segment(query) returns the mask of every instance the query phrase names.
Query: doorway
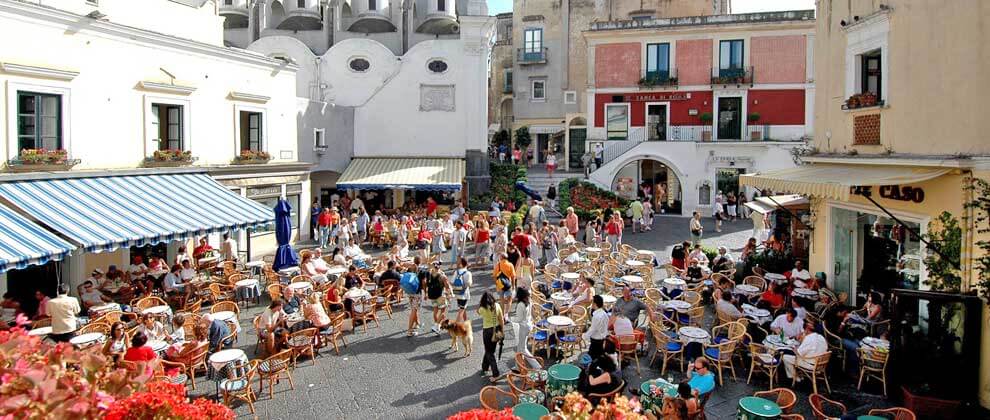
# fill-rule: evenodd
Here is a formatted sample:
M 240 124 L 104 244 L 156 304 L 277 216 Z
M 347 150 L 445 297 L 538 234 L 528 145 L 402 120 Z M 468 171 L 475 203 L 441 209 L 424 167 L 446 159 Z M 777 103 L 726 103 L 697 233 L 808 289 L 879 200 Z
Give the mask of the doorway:
M 739 179 L 740 175 L 745 174 L 745 169 L 739 168 L 718 168 L 716 171 L 716 190 L 722 192 L 725 196 L 731 193 L 736 196 L 739 196 Z
M 587 136 L 585 127 L 578 129 L 569 129 L 569 142 L 568 165 L 570 169 L 577 169 L 579 170 L 583 168 L 582 158 L 586 151 L 586 140 Z
M 668 106 L 665 104 L 647 104 L 647 141 L 667 141 L 667 132 L 668 116 L 667 118 Z
M 741 118 L 742 101 L 742 97 L 724 97 L 718 99 L 718 140 L 741 140 L 742 116 Z
M 856 212 L 838 208 L 832 208 L 832 240 L 833 244 L 832 249 L 833 258 L 832 267 L 832 288 L 837 294 L 844 292 L 850 297 L 842 304 L 853 304 L 855 293 L 855 264 Z
M 550 145 L 550 134 L 537 134 L 537 163 L 541 164 L 546 162 L 546 157 L 548 148 Z

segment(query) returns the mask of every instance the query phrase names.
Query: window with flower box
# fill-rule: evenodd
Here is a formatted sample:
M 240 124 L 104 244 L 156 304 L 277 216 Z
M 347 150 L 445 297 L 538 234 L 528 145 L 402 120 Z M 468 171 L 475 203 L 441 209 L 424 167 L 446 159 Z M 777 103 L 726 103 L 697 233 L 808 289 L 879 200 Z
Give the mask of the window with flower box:
M 57 150 L 63 148 L 62 141 L 62 95 L 19 91 L 17 106 L 17 124 L 18 150 L 35 149 Z

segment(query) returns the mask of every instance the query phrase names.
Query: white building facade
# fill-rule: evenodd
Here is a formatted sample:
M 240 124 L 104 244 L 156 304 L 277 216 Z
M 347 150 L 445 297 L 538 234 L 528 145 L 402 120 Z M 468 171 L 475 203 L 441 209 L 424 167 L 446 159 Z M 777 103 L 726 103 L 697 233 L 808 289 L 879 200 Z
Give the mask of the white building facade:
M 325 206 L 346 189 L 373 189 L 378 200 L 367 208 L 396 208 L 419 191 L 435 188 L 424 180 L 425 185 L 399 185 L 382 181 L 336 184 L 355 159 L 375 159 L 379 167 L 401 166 L 416 173 L 416 158 L 448 158 L 439 172 L 454 170 L 470 192 L 487 190 L 487 84 L 487 60 L 494 20 L 488 16 L 484 0 L 413 0 L 281 1 L 275 0 L 233 1 L 219 9 L 226 18 L 225 43 L 284 60 L 299 68 L 295 91 L 297 98 L 298 147 L 301 160 L 313 162 L 312 193 Z M 451 186 L 433 190 L 446 192 L 448 196 L 459 196 Z M 358 174 L 352 168 L 352 178 L 367 179 L 371 174 Z
M 160 231 L 153 237 L 97 245 L 82 243 L 54 228 L 79 248 L 58 269 L 73 286 L 95 268 L 126 267 L 138 252 L 134 245 L 146 246 L 140 250 L 172 259 L 177 247 L 207 233 L 214 247 L 218 247 L 221 233 L 230 232 L 239 243 L 242 258 L 269 252 L 275 249 L 275 238 L 270 226 L 255 225 L 250 231 L 235 218 L 223 223 L 201 219 L 211 195 L 237 194 L 231 201 L 249 210 L 271 209 L 279 197 L 286 197 L 294 208 L 293 227 L 305 223 L 297 210 L 309 203 L 309 165 L 300 161 L 297 142 L 297 97 L 295 93 L 297 66 L 264 55 L 223 46 L 223 20 L 215 1 L 144 0 L 140 2 L 117 0 L 47 0 L 32 2 L 0 0 L 0 51 L 0 150 L 6 163 L 0 174 L 0 185 L 50 182 L 77 179 L 81 182 L 131 182 L 140 185 L 151 177 L 174 176 L 178 180 L 196 179 L 196 185 L 174 184 L 175 189 L 152 194 L 171 203 L 157 219 L 164 224 L 189 223 L 190 231 L 176 232 Z M 63 150 L 66 156 L 56 164 L 34 165 L 34 149 Z M 44 220 L 16 197 L 0 195 L 0 205 L 7 205 L 33 220 Z M 98 190 L 122 203 L 126 193 L 112 188 Z M 116 213 L 125 214 L 143 204 L 138 199 L 123 206 Z M 0 289 L 9 283 L 0 277 Z M 220 190 L 194 190 L 201 186 Z

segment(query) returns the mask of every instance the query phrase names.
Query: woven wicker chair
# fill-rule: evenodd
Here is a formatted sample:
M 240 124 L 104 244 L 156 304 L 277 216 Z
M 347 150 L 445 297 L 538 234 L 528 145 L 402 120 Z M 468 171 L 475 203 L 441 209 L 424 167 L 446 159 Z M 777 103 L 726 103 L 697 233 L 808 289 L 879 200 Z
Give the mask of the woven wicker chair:
M 894 408 L 880 409 L 873 409 L 869 411 L 868 415 L 889 418 L 892 420 L 916 420 L 916 415 L 909 409 L 901 407 L 892 407 Z
M 825 382 L 828 392 L 831 393 L 827 372 L 826 372 L 829 360 L 831 356 L 831 351 L 818 356 L 808 358 L 804 358 L 798 355 L 795 361 L 795 375 L 792 383 L 792 387 L 796 384 L 797 378 L 802 376 L 810 378 L 812 382 L 813 393 L 817 394 L 817 379 L 822 378 Z
M 662 360 L 661 375 L 663 375 L 666 371 L 668 361 L 675 358 L 680 358 L 680 363 L 681 371 L 684 371 L 684 344 L 672 338 L 665 329 L 655 327 L 651 329 L 653 335 L 655 347 L 655 352 L 653 357 L 650 362 L 651 367 L 657 357 L 662 354 Z
M 781 361 L 774 351 L 761 344 L 751 342 L 749 346 L 751 362 L 750 367 L 750 372 L 747 378 L 747 384 L 749 384 L 754 373 L 758 371 L 766 373 L 769 378 L 771 390 L 773 386 Z
M 294 389 L 294 385 L 291 374 L 290 369 L 292 362 L 292 350 L 286 350 L 271 356 L 259 363 L 257 371 L 259 378 L 259 394 L 264 386 L 264 381 L 268 379 L 269 398 L 273 398 L 273 391 L 274 383 L 284 377 L 289 381 L 290 389 Z
M 766 280 L 760 276 L 753 275 L 743 278 L 743 284 L 749 285 L 757 287 L 761 290 L 766 290 L 767 284 Z
M 105 323 L 101 322 L 94 322 L 86 325 L 79 329 L 78 334 L 101 333 L 108 336 L 111 328 L 110 324 Z
M 316 347 L 316 343 L 318 331 L 316 328 L 307 328 L 293 333 L 289 336 L 288 343 L 292 351 L 292 364 L 294 368 L 297 364 L 297 359 L 302 355 L 309 355 L 316 366 L 316 358 L 317 354 Z
M 479 399 L 482 407 L 489 410 L 501 411 L 506 408 L 510 408 L 514 406 L 518 403 L 518 398 L 511 392 L 503 390 L 495 386 L 488 385 L 482 388 L 479 394 Z
M 210 283 L 208 287 L 210 293 L 210 297 L 213 302 L 230 301 L 235 300 L 234 287 L 226 284 L 216 283 Z
M 599 401 L 606 400 L 610 400 L 616 396 L 622 394 L 626 386 L 626 382 L 622 379 L 620 379 L 619 382 L 614 389 L 606 393 L 597 394 L 595 393 L 589 393 L 586 398 L 593 404 L 597 405 Z
M 236 361 L 233 369 L 229 369 L 229 376 L 218 384 L 223 396 L 224 405 L 230 406 L 230 400 L 233 399 L 245 401 L 248 405 L 251 413 L 255 414 L 254 402 L 257 398 L 253 390 L 250 385 L 253 378 L 257 371 L 259 361 L 253 360 L 249 362 Z
M 196 346 L 189 346 L 182 349 L 179 353 L 167 360 L 162 360 L 162 364 L 166 367 L 178 369 L 187 376 L 191 382 L 192 389 L 196 390 L 195 372 L 199 369 L 207 370 L 207 356 L 209 349 L 209 343 L 204 342 Z
M 637 374 L 641 374 L 637 348 L 638 342 L 635 335 L 625 335 L 617 337 L 618 341 L 617 349 L 619 356 L 620 368 L 623 361 L 631 356 L 635 361 Z
M 870 349 L 860 348 L 858 351 L 861 363 L 859 377 L 856 389 L 861 390 L 864 377 L 868 380 L 872 378 L 878 380 L 882 383 L 884 396 L 888 395 L 887 394 L 886 367 L 888 362 L 889 352 L 884 352 L 874 351 Z
M 734 368 L 733 357 L 738 341 L 736 340 L 727 340 L 717 344 L 705 344 L 703 354 L 707 358 L 718 372 L 719 385 L 724 385 L 723 376 L 723 371 L 726 366 L 729 368 L 734 380 L 737 380 Z
M 343 324 L 346 317 L 346 313 L 341 312 L 330 315 L 331 319 L 331 327 L 319 333 L 322 338 L 320 341 L 322 346 L 324 346 L 328 343 L 333 346 L 335 353 L 339 355 L 340 353 L 339 347 L 337 343 L 338 340 L 342 342 L 345 348 L 347 344 L 343 334 Z
M 846 406 L 840 402 L 831 400 L 819 394 L 815 393 L 809 396 L 809 402 L 816 420 L 829 420 L 839 418 L 847 412 Z
M 368 322 L 372 320 L 375 322 L 377 327 L 380 328 L 380 324 L 375 309 L 375 302 L 370 296 L 359 301 L 354 301 L 351 306 L 351 318 L 355 321 L 361 321 L 365 332 L 368 330 Z
M 787 388 L 775 388 L 770 390 L 757 392 L 753 394 L 756 397 L 764 398 L 768 400 L 775 401 L 782 411 L 784 413 L 790 413 L 796 404 L 797 397 L 793 391 Z
M 139 299 L 132 306 L 136 308 L 139 313 L 144 310 L 152 307 L 159 306 L 168 306 L 167 302 L 160 298 L 156 296 L 150 296 Z

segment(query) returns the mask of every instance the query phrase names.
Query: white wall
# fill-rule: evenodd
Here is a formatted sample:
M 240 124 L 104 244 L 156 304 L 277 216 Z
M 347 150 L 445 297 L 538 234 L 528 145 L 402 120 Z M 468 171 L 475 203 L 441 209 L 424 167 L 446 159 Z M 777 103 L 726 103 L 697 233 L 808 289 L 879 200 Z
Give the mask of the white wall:
M 648 159 L 656 160 L 672 168 L 679 178 L 682 190 L 682 215 L 688 215 L 696 209 L 706 215 L 710 214 L 710 206 L 699 207 L 698 188 L 707 180 L 712 187 L 712 195 L 715 195 L 716 177 L 716 169 L 731 167 L 745 169 L 746 173 L 786 168 L 795 166 L 790 154 L 791 149 L 804 143 L 759 143 L 755 144 L 739 143 L 728 144 L 684 142 L 642 142 L 617 159 L 607 163 L 600 169 L 591 174 L 590 180 L 604 188 L 610 189 L 615 178 L 626 165 L 637 160 Z M 745 159 L 735 159 L 735 166 L 724 160 L 732 157 Z
M 296 161 L 298 157 L 296 131 L 295 67 L 250 52 L 200 44 L 104 22 L 78 28 L 69 17 L 37 19 L 33 11 L 23 13 L 0 7 L 0 39 L 17 39 L 22 41 L 0 43 L 0 62 L 11 63 L 79 72 L 71 81 L 27 76 L 0 71 L 0 114 L 0 151 L 5 158 L 16 157 L 16 95 L 19 90 L 54 90 L 63 94 L 63 142 L 71 157 L 82 160 L 77 169 L 137 167 L 152 152 L 149 131 L 151 117 L 148 102 L 171 101 L 185 106 L 186 146 L 198 160 L 195 165 L 221 165 L 230 163 L 240 148 L 237 136 L 237 108 L 244 107 L 265 110 L 266 149 L 275 160 Z M 151 90 L 138 86 L 143 81 L 169 84 L 174 81 L 165 71 L 175 76 L 174 84 L 196 88 L 189 94 Z M 231 91 L 271 97 L 266 103 L 236 101 L 230 98 Z M 0 5 L 8 5 L 8 0 L 0 0 Z M 111 0 L 104 0 L 110 5 L 117 4 Z
M 96 10 L 105 15 L 105 19 L 111 22 L 214 45 L 222 45 L 223 39 L 222 19 L 218 14 L 217 4 L 222 0 L 99 0 L 96 6 L 86 0 L 33 0 L 29 2 L 84 16 Z M 80 27 L 85 26 L 91 19 L 78 20 Z M 0 4 L 25 2 L 3 0 Z

